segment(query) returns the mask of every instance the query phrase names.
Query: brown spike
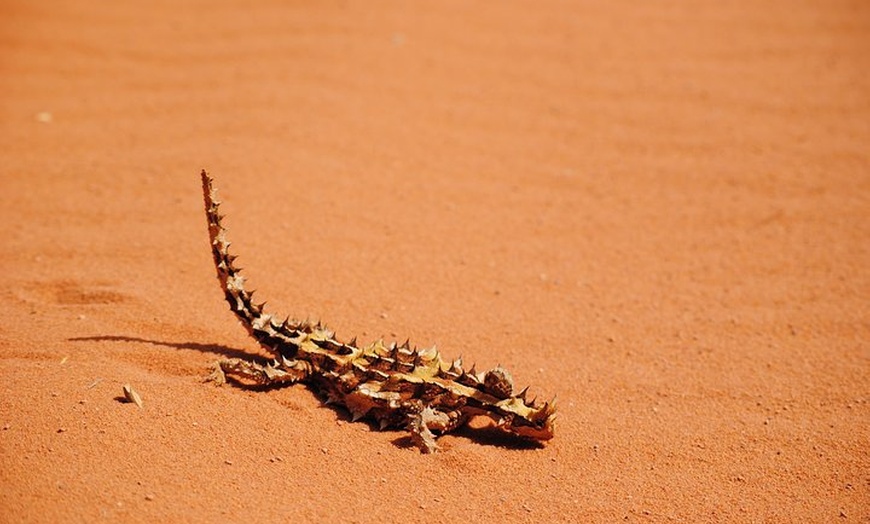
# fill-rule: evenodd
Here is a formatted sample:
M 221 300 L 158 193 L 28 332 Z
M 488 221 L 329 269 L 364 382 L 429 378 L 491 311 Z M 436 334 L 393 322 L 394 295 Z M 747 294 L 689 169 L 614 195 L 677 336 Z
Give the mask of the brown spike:
M 526 396 L 530 386 L 526 386 L 520 393 L 515 396 L 519 398 L 525 403 L 526 399 Z
M 409 339 L 406 339 L 406 340 L 401 346 L 402 349 L 409 350 L 410 348 L 410 346 Z
M 357 346 L 357 338 L 355 335 L 347 345 L 356 348 Z
M 551 401 L 548 402 L 549 408 L 549 413 L 552 414 L 555 412 L 556 408 L 557 400 L 557 396 L 556 398 L 555 394 Z

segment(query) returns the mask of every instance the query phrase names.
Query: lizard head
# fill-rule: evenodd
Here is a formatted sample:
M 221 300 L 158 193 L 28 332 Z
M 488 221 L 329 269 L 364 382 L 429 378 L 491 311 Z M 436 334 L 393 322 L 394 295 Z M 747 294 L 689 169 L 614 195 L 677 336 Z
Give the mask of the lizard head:
M 524 398 L 517 396 L 497 402 L 496 407 L 500 416 L 497 425 L 508 432 L 528 440 L 543 441 L 553 438 L 556 415 L 555 410 L 555 400 L 546 402 L 542 405 L 527 404 Z
M 497 418 L 497 425 L 508 432 L 526 439 L 540 441 L 553 439 L 555 419 L 555 400 L 539 405 L 534 401 L 527 403 L 526 398 L 528 387 L 515 396 L 513 392 L 513 379 L 507 370 L 499 366 L 484 373 L 480 381 L 483 391 L 500 399 L 494 406 Z

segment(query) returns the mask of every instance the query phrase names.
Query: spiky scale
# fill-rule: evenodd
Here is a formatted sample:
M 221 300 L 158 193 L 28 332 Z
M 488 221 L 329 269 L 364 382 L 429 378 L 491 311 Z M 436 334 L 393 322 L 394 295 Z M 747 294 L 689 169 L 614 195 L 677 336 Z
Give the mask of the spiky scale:
M 526 398 L 529 388 L 529 386 L 527 386 L 517 394 L 516 397 L 520 399 L 524 402 L 525 402 Z

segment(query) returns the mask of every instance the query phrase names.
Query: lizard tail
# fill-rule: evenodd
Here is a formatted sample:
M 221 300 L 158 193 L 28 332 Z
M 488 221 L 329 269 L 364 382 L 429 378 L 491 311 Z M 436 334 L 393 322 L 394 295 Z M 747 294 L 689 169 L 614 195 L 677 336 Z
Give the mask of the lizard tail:
M 245 278 L 240 274 L 241 270 L 233 264 L 237 257 L 229 253 L 230 243 L 226 235 L 226 231 L 221 222 L 223 217 L 219 213 L 219 202 L 213 184 L 213 180 L 206 171 L 202 170 L 201 174 L 206 215 L 212 252 L 219 282 L 232 312 L 238 317 L 247 330 L 263 347 L 276 356 L 280 354 L 276 348 L 280 345 L 285 350 L 287 346 L 287 337 L 282 333 L 285 322 L 273 320 L 273 316 L 264 313 L 264 302 L 257 304 L 252 301 L 254 292 L 245 289 L 244 285 Z

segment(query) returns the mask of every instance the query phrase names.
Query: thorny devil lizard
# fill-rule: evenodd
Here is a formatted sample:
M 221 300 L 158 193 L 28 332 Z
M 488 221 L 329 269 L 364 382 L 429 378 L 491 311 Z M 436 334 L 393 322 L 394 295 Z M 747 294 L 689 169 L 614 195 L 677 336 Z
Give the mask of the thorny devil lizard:
M 531 441 L 541 442 L 553 438 L 555 415 L 555 402 L 540 403 L 526 400 L 527 388 L 515 395 L 511 374 L 500 366 L 481 373 L 463 368 L 461 358 L 447 363 L 435 348 L 412 349 L 407 342 L 401 346 L 377 341 L 365 346 L 358 346 L 355 339 L 349 342 L 340 342 L 333 332 L 319 322 L 283 320 L 264 312 L 264 303 L 258 304 L 252 301 L 253 291 L 247 291 L 239 268 L 233 264 L 237 256 L 229 254 L 229 243 L 211 178 L 204 169 L 201 174 L 208 228 L 217 275 L 231 309 L 250 333 L 274 358 L 270 363 L 260 363 L 228 358 L 219 363 L 218 378 L 249 386 L 274 386 L 304 382 L 326 397 L 327 402 L 346 406 L 354 420 L 369 416 L 379 423 L 380 428 L 406 428 L 421 451 L 427 453 L 439 450 L 435 436 L 457 429 L 477 415 L 489 416 L 506 432 Z

